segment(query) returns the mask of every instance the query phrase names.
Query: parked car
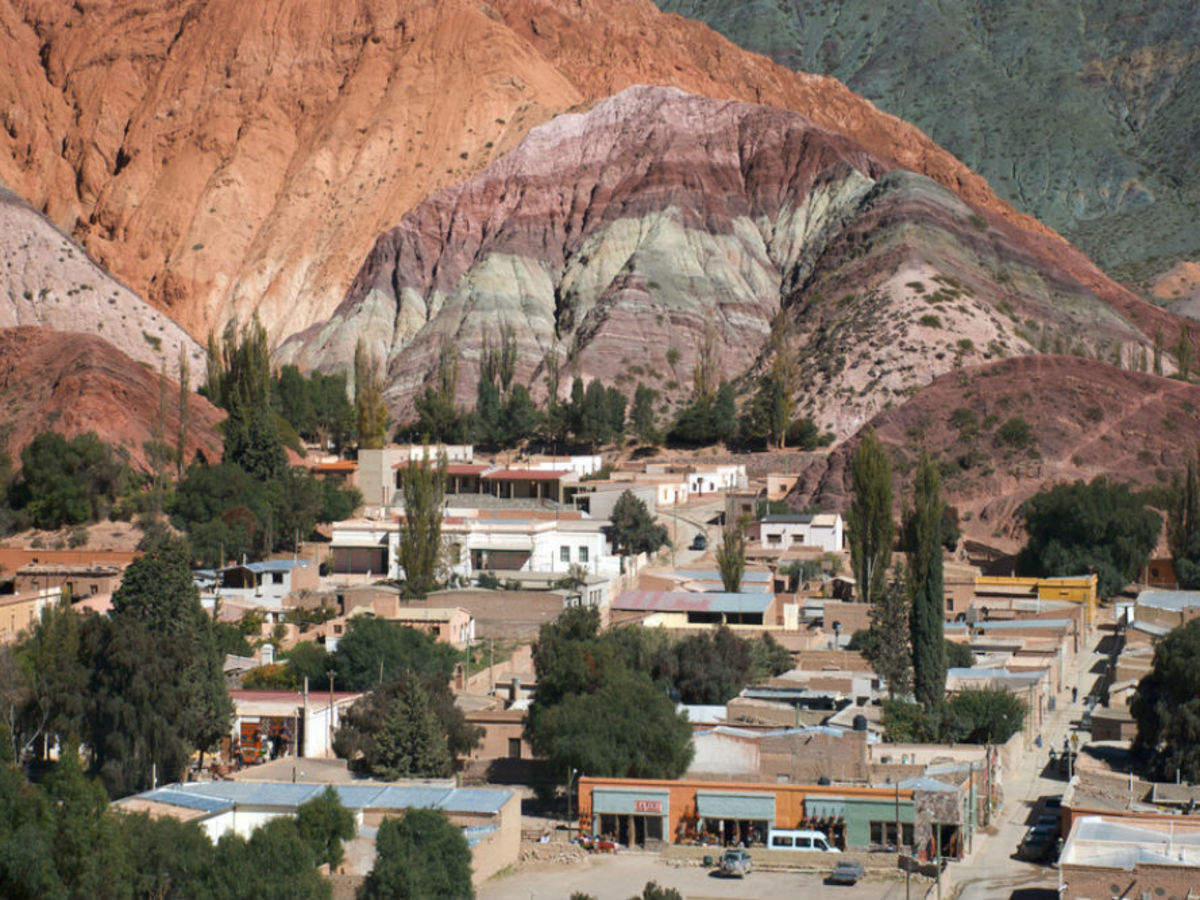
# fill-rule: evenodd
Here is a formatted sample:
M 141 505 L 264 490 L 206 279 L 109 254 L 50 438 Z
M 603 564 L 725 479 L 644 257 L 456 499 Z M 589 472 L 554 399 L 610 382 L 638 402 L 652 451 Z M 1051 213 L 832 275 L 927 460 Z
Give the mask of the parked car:
M 826 884 L 851 886 L 855 885 L 863 876 L 864 871 L 861 863 L 855 860 L 846 860 L 838 863 L 826 880 Z
M 707 537 L 702 533 L 698 533 L 695 537 L 691 545 L 691 550 L 704 551 L 707 547 Z
M 743 849 L 729 849 L 722 854 L 719 865 L 720 871 L 723 875 L 731 877 L 744 877 L 752 871 L 752 862 L 749 852 Z
M 1037 827 L 1044 827 L 1052 829 L 1056 835 L 1059 832 L 1061 824 L 1060 816 L 1054 813 L 1042 813 L 1037 818 L 1034 824 Z
M 771 829 L 769 833 L 768 845 L 770 849 L 840 853 L 839 849 L 829 844 L 826 835 L 820 831 L 810 830 L 782 830 Z
M 1019 854 L 1022 858 L 1032 861 L 1042 861 L 1048 858 L 1056 847 L 1057 839 L 1057 831 L 1043 826 L 1033 826 L 1026 834 L 1019 848 Z

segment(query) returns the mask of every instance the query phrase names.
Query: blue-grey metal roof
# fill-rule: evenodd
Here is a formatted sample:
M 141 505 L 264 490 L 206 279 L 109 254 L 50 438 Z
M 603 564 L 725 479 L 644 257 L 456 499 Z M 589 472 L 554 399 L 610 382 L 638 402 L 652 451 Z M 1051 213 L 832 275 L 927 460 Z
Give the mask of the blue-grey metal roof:
M 286 573 L 297 567 L 307 567 L 309 564 L 308 560 L 297 560 L 277 559 L 238 564 L 221 569 L 222 572 L 240 569 L 246 569 L 258 574 L 275 572 Z
M 764 523 L 777 524 L 811 524 L 814 518 L 814 514 L 766 514 L 759 520 Z
M 957 792 L 958 788 L 945 782 L 926 776 L 919 776 L 903 780 L 898 783 L 898 788 L 926 792 Z
M 1130 626 L 1135 630 L 1155 636 L 1164 636 L 1171 630 L 1165 626 L 1135 619 Z
M 447 787 L 374 783 L 332 785 L 344 806 L 353 809 L 371 808 L 378 809 L 430 808 L 462 813 L 497 813 L 513 795 L 512 791 L 505 789 Z M 263 806 L 295 808 L 321 794 L 327 785 L 278 782 L 227 781 L 223 782 L 177 784 L 141 794 L 141 798 L 178 806 L 214 811 L 232 806 Z
M 1157 589 L 1148 589 L 1140 592 L 1136 601 L 1138 605 L 1167 610 L 1177 611 L 1194 608 L 1200 606 L 1200 591 L 1167 590 Z
M 172 787 L 166 787 L 146 792 L 138 796 L 142 799 L 155 802 L 212 813 L 218 812 L 230 808 L 233 804 L 228 800 L 220 797 L 202 794 L 196 792 L 177 790 Z
M 631 590 L 622 592 L 612 603 L 612 609 L 652 612 L 743 613 L 764 614 L 775 598 L 769 593 L 745 593 Z
M 954 677 L 962 679 L 995 679 L 1036 681 L 1042 677 L 1046 670 L 1011 671 L 1005 668 L 959 667 L 948 667 L 947 672 L 947 677 Z

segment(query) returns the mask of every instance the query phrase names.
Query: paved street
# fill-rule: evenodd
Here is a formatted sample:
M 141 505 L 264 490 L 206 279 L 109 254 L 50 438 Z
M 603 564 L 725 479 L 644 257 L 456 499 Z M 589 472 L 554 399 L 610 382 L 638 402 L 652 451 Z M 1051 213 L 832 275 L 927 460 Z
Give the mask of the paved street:
M 1084 712 L 1084 699 L 1098 676 L 1090 671 L 1103 657 L 1094 648 L 1107 632 L 1092 632 L 1088 648 L 1080 652 L 1074 677 L 1067 680 L 1068 695 L 1059 698 L 1058 709 L 1048 714 L 1042 734 L 1044 747 L 1031 747 L 1019 761 L 1005 772 L 1005 804 L 998 818 L 998 834 L 991 836 L 979 834 L 969 859 L 950 866 L 947 871 L 949 883 L 957 887 L 959 900 L 994 900 L 1008 897 L 1016 890 L 1026 891 L 1038 888 L 1057 889 L 1057 870 L 1051 866 L 1030 863 L 1016 858 L 1016 852 L 1039 798 L 1061 794 L 1067 784 L 1061 779 L 1045 777 L 1049 747 L 1061 748 L 1064 739 Z M 1079 701 L 1071 704 L 1068 689 L 1073 685 L 1079 687 Z M 948 890 L 943 890 L 943 896 L 953 896 Z
M 675 561 L 677 565 L 686 565 L 694 562 L 707 552 L 714 551 L 719 538 L 720 530 L 719 526 L 707 524 L 709 520 L 723 511 L 725 501 L 723 494 L 716 498 L 677 508 L 664 507 L 657 512 L 659 521 L 665 524 L 676 547 Z M 698 533 L 704 533 L 708 540 L 708 551 L 696 551 L 690 549 L 691 544 Z

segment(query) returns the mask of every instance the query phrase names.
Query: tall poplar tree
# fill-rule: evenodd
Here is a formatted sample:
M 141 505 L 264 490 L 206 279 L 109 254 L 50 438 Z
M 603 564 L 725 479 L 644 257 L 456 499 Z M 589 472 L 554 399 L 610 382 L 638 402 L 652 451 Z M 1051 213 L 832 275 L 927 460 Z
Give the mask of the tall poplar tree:
M 400 471 L 405 510 L 399 537 L 398 562 L 404 570 L 404 596 L 422 598 L 437 587 L 439 562 L 442 550 L 441 529 L 444 511 L 447 465 L 445 455 L 440 453 L 436 461 L 430 459 L 427 452 L 422 461 L 411 461 Z
M 1194 589 L 1200 585 L 1200 449 L 1196 455 L 1188 460 L 1182 482 L 1177 476 L 1173 485 L 1173 498 L 1167 521 L 1167 535 L 1177 578 L 1181 588 Z
M 746 541 L 745 530 L 741 521 L 736 521 L 724 530 L 722 545 L 716 550 L 716 559 L 724 587 L 727 592 L 736 593 L 740 590 L 746 562 Z
M 913 663 L 914 694 L 917 701 L 928 707 L 940 704 L 945 697 L 946 661 L 944 638 L 944 598 L 941 536 L 944 514 L 939 473 L 936 465 L 928 455 L 923 454 L 915 476 L 913 504 L 906 517 L 906 531 L 912 535 L 913 543 L 909 555 L 906 581 L 912 606 L 910 614 L 910 635 Z
M 892 476 L 890 460 L 873 430 L 867 430 L 851 461 L 851 483 L 853 498 L 846 519 L 852 566 L 861 602 L 875 603 L 886 589 L 887 571 L 890 565 L 895 528 L 892 511 Z
M 383 399 L 383 379 L 380 374 L 380 366 L 374 355 L 368 351 L 360 338 L 356 345 L 354 357 L 355 392 L 355 413 L 358 449 L 380 449 L 384 446 L 388 421 L 387 411 Z

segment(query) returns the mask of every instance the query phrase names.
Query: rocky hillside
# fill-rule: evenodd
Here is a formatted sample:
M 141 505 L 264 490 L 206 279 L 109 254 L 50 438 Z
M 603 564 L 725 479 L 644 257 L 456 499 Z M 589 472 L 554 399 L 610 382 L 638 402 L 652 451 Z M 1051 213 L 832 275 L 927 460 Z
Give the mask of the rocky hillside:
M 193 377 L 204 374 L 204 355 L 199 345 L 165 314 L 153 308 L 98 266 L 79 246 L 17 196 L 0 186 L 0 328 L 19 326 L 39 326 L 53 330 L 88 333 L 99 336 L 130 357 L 158 371 L 164 363 L 175 378 L 181 348 L 188 357 Z
M 1040 225 L 1013 212 L 979 177 L 911 126 L 882 112 L 832 79 L 797 74 L 740 49 L 698 23 L 662 14 L 647 0 L 514 0 L 490 5 L 476 0 L 259 0 L 168 0 L 149 6 L 57 0 L 0 0 L 0 177 L 68 232 L 114 274 L 199 337 L 233 317 L 257 311 L 278 339 L 330 316 L 379 234 L 432 190 L 466 178 L 553 115 L 640 83 L 671 85 L 710 96 L 766 103 L 798 111 L 912 170 L 930 176 L 976 206 L 1041 235 L 1079 278 L 1095 277 L 1089 263 Z
M 1192 0 L 1116 3 L 1105 0 L 1067 0 L 1030 4 L 954 0 L 658 0 L 662 8 L 700 19 L 748 49 L 762 52 L 791 68 L 835 76 L 891 113 L 913 122 L 987 179 L 1001 196 L 1063 233 L 1109 271 L 1148 290 L 1153 275 L 1180 259 L 1200 259 L 1200 168 L 1195 151 L 1200 137 L 1195 111 L 1200 104 L 1200 6 Z
M 31 327 L 0 328 L 0 433 L 2 446 L 16 459 L 24 446 L 41 431 L 55 430 L 69 437 L 92 430 L 103 440 L 126 450 L 133 465 L 146 469 L 145 442 L 155 439 L 160 397 L 164 391 L 167 412 L 162 430 L 170 443 L 178 428 L 177 386 L 171 382 L 163 383 L 155 372 L 96 336 Z M 221 458 L 221 438 L 216 427 L 225 414 L 194 393 L 189 397 L 190 423 L 186 452 L 189 461 L 199 454 L 210 461 Z
M 1146 486 L 1166 485 L 1200 443 L 1200 387 L 1175 380 L 1125 370 L 1093 360 L 1063 356 L 1035 356 L 966 368 L 945 374 L 912 396 L 905 404 L 878 414 L 870 424 L 890 451 L 900 478 L 902 499 L 907 497 L 909 478 L 921 450 L 928 451 L 940 462 L 948 501 L 959 509 L 963 533 L 987 543 L 1012 548 L 1016 537 L 1015 510 L 1030 495 L 1055 483 L 1104 475 Z M 849 502 L 848 459 L 859 441 L 857 435 L 824 458 L 810 462 L 788 501 L 797 509 L 811 505 L 843 510 Z
M 955 365 L 1061 347 L 1110 356 L 1144 348 L 1153 327 L 1175 328 L 1165 312 L 1116 288 L 1075 277 L 1036 236 L 965 202 L 938 183 L 790 111 L 704 98 L 667 88 L 639 87 L 537 128 L 513 152 L 464 183 L 438 191 L 378 240 L 333 319 L 289 340 L 281 359 L 328 370 L 346 366 L 360 337 L 389 364 L 389 401 L 402 416 L 445 340 L 456 342 L 467 363 L 459 387 L 464 399 L 472 397 L 480 343 L 504 322 L 516 327 L 521 353 L 518 377 L 529 378 L 556 337 L 580 373 L 628 385 L 643 380 L 671 395 L 686 392 L 705 328 L 716 328 L 724 373 L 734 378 L 755 364 L 775 313 L 785 308 L 803 364 L 802 408 L 840 436 Z

